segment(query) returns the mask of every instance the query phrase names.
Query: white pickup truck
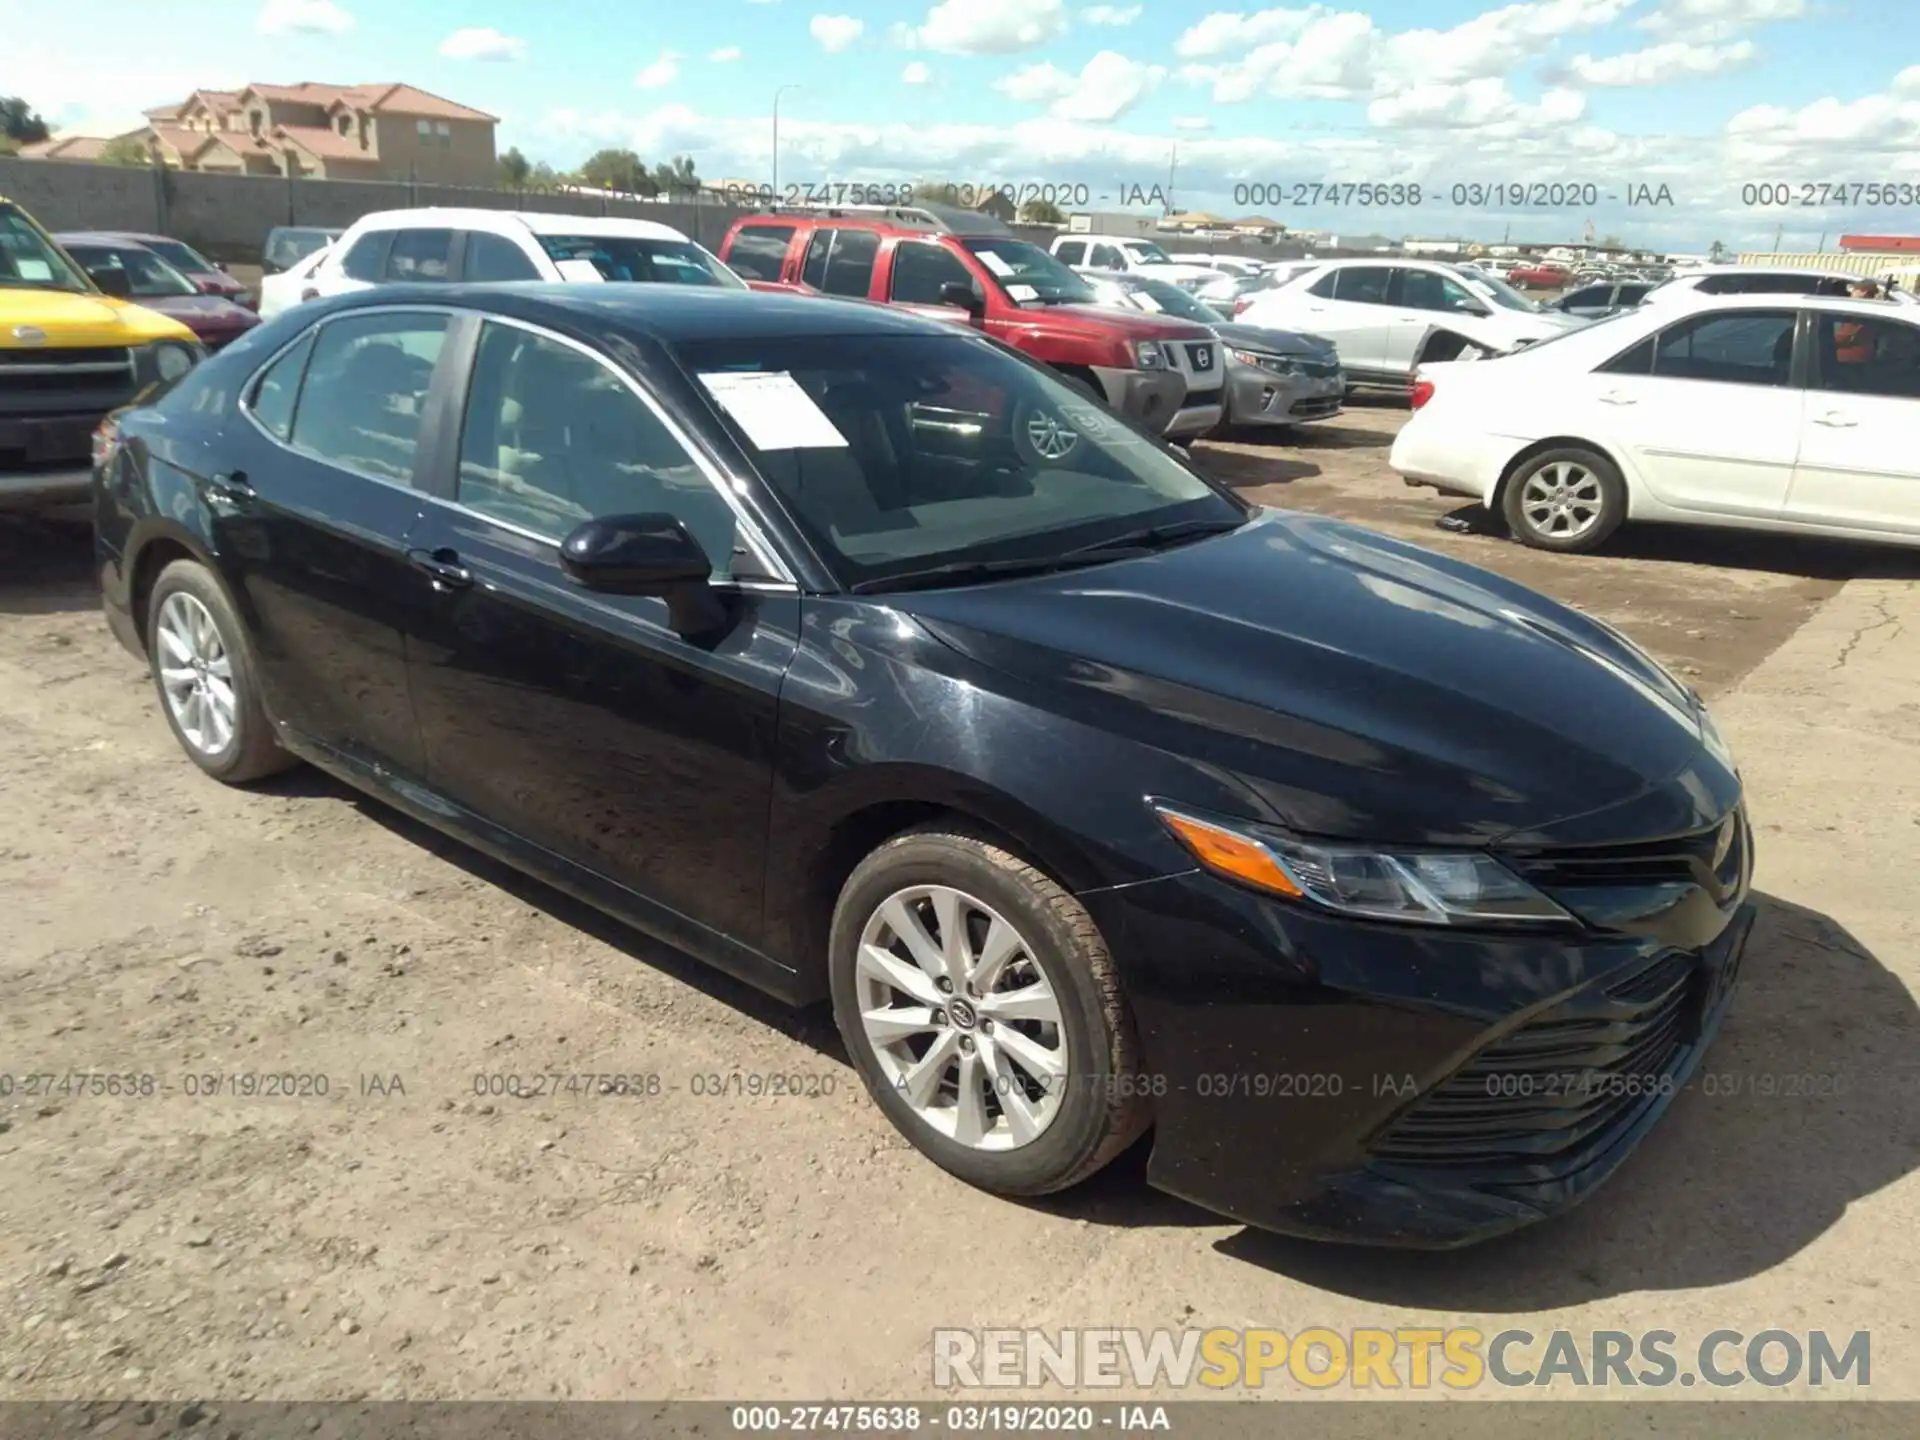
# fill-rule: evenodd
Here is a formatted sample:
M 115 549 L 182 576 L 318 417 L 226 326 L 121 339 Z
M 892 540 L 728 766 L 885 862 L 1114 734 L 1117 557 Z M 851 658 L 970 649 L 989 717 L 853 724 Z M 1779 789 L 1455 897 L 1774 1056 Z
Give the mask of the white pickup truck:
M 1056 237 L 1049 248 L 1054 257 L 1070 267 L 1138 274 L 1148 278 L 1164 280 L 1190 290 L 1201 284 L 1219 280 L 1225 272 L 1212 266 L 1178 262 L 1153 241 L 1138 237 L 1069 234 Z

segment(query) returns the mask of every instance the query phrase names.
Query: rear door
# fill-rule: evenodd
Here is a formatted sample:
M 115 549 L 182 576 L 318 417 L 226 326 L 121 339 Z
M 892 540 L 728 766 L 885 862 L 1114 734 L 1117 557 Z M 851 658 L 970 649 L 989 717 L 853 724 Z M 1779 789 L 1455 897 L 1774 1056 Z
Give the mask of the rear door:
M 449 327 L 447 312 L 396 308 L 351 311 L 322 321 L 266 366 L 242 397 L 243 424 L 232 428 L 240 465 L 227 475 L 207 477 L 221 565 L 259 640 L 256 651 L 272 714 L 299 733 L 372 771 L 421 779 L 424 757 L 408 694 L 404 634 L 418 622 L 419 577 L 407 560 L 407 538 L 421 510 L 420 471 L 424 416 L 449 381 L 440 365 Z
M 1805 424 L 1785 511 L 1787 518 L 1920 537 L 1920 327 L 1892 315 L 1870 317 L 1818 310 L 1812 315 L 1812 369 Z
M 798 280 L 797 265 L 788 264 L 797 237 L 803 237 L 807 227 L 795 222 L 767 220 L 739 226 L 728 238 L 720 258 L 752 287 L 760 289 L 792 289 Z
M 1347 266 L 1331 270 L 1311 283 L 1301 306 L 1302 329 L 1332 341 L 1350 375 L 1355 371 L 1379 373 L 1387 369 L 1387 300 L 1394 270 L 1386 266 Z
M 1808 394 L 1794 358 L 1799 311 L 1754 308 L 1705 312 L 1677 321 L 1610 362 L 1594 375 L 1596 420 L 1610 427 L 1652 493 L 1668 505 L 1700 513 L 1774 518 L 1785 505 L 1798 454 Z
M 868 299 L 872 292 L 880 240 L 878 233 L 869 229 L 822 226 L 815 229 L 807 245 L 802 263 L 801 282 L 804 287 L 817 293 L 855 299 Z

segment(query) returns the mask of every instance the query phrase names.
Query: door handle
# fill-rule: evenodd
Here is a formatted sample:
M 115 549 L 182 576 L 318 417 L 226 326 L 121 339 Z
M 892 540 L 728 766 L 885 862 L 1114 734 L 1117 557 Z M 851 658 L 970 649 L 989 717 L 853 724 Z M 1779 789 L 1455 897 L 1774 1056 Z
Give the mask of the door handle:
M 214 475 L 205 479 L 202 486 L 204 495 L 209 502 L 234 507 L 245 506 L 257 498 L 257 493 L 247 481 L 245 472 L 237 471 Z
M 1598 397 L 1602 402 L 1613 405 L 1632 405 L 1637 403 L 1637 398 L 1617 392 L 1607 392 Z
M 469 587 L 473 582 L 472 573 L 462 565 L 456 552 L 445 548 L 431 551 L 421 550 L 409 550 L 408 557 L 413 566 L 429 576 L 436 590 L 443 591 Z
M 1856 426 L 1859 422 L 1839 411 L 1829 411 L 1816 418 L 1814 423 L 1833 428 L 1848 428 Z

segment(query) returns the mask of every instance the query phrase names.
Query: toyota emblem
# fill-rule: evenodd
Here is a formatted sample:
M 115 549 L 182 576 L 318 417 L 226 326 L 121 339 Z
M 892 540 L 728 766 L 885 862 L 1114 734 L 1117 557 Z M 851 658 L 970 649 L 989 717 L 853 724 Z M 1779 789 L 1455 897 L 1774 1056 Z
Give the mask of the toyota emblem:
M 37 346 L 44 345 L 48 338 L 46 331 L 34 325 L 21 324 L 15 327 L 11 333 L 14 340 L 25 346 Z

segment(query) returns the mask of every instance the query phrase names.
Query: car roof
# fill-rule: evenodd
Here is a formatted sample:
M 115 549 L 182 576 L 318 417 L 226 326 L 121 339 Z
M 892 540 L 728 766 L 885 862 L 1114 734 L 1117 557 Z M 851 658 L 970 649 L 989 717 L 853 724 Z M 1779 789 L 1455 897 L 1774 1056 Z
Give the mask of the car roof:
M 555 323 L 603 334 L 609 329 L 669 345 L 697 339 L 746 339 L 810 336 L 958 335 L 963 333 L 949 323 L 873 302 L 672 284 L 576 285 L 553 282 L 515 282 L 494 284 L 439 284 L 383 286 L 309 304 L 326 313 L 393 305 L 449 305 L 536 323 Z
M 83 232 L 63 232 L 78 236 L 83 234 L 92 238 L 117 242 L 126 241 L 142 245 L 157 241 L 180 243 L 167 236 L 151 233 L 122 230 L 95 230 Z
M 416 209 L 371 212 L 357 220 L 354 228 L 389 229 L 450 227 L 489 230 L 517 224 L 535 234 L 643 238 L 686 241 L 690 238 L 681 231 L 658 222 L 622 217 L 511 211 L 454 207 L 428 207 Z
M 146 240 L 158 237 L 146 237 L 120 232 L 96 231 L 51 232 L 55 241 L 62 245 L 103 245 L 124 246 L 139 250 L 147 250 Z
M 1677 273 L 1674 278 L 1680 280 L 1727 275 L 1810 275 L 1818 278 L 1863 281 L 1873 279 L 1871 275 L 1831 269 L 1785 265 L 1737 265 L 1726 265 L 1690 267 Z

